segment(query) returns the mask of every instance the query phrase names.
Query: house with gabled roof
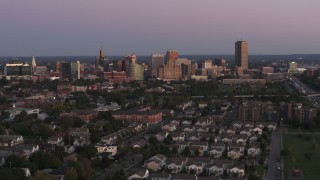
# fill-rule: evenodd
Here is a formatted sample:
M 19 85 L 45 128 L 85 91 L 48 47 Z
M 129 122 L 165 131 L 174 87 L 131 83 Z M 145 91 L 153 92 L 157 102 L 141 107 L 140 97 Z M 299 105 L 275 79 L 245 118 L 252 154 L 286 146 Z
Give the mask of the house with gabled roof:
M 245 128 L 249 128 L 253 129 L 255 127 L 255 123 L 253 122 L 245 122 L 244 125 Z
M 258 145 L 252 145 L 248 148 L 247 152 L 248 150 L 248 156 L 254 156 L 252 157 L 257 156 L 261 153 L 260 146 Z
M 244 177 L 245 175 L 245 170 L 244 166 L 235 166 L 229 170 L 229 174 L 232 176 L 239 177 Z
M 180 142 L 185 141 L 186 137 L 185 133 L 179 132 L 170 132 L 170 134 L 172 137 L 173 141 Z
M 240 149 L 241 148 L 228 148 L 227 156 L 232 159 L 239 159 L 243 154 Z
M 176 129 L 176 125 L 172 124 L 167 124 L 163 126 L 162 125 L 162 130 L 171 131 L 175 131 Z
M 209 174 L 211 175 L 218 176 L 222 176 L 224 172 L 224 169 L 222 164 L 214 164 L 210 166 L 208 170 Z
M 187 133 L 187 140 L 190 141 L 200 141 L 201 138 L 198 133 Z
M 239 135 L 241 136 L 236 136 L 235 139 L 236 139 L 236 143 L 246 144 L 246 142 L 248 138 L 246 135 Z
M 234 121 L 232 124 L 233 128 L 237 129 L 241 129 L 243 126 L 243 122 L 241 121 Z
M 141 179 L 147 179 L 149 176 L 149 171 L 146 169 L 142 169 L 140 170 L 136 173 L 128 177 L 128 180 Z
M 245 128 L 240 131 L 240 135 L 245 135 L 249 137 L 249 135 L 250 137 L 252 133 L 252 129 L 250 128 Z
M 221 158 L 222 157 L 225 150 L 226 149 L 220 148 L 211 148 L 209 152 L 210 156 L 217 159 L 217 158 Z
M 171 171 L 171 173 L 175 173 L 176 174 L 181 172 L 187 163 L 188 158 L 179 157 L 176 157 L 168 159 L 167 168 L 167 169 Z

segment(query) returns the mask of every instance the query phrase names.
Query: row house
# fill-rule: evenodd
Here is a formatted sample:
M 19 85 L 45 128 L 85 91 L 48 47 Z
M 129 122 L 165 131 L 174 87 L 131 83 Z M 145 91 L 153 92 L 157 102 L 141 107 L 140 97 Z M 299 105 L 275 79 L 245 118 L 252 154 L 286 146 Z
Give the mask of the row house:
M 117 133 L 114 133 L 110 134 L 101 138 L 101 141 L 107 144 L 113 144 L 117 142 L 118 140 L 118 138 Z
M 190 145 L 190 149 L 195 150 L 193 151 L 198 150 L 199 154 L 199 156 L 203 156 L 208 150 L 208 142 L 205 142 L 198 141 L 194 142 L 191 142 Z
M 138 122 L 153 123 L 157 123 L 162 121 L 162 113 L 161 111 L 145 109 L 131 109 L 133 110 L 121 111 L 117 111 L 112 114 L 112 117 L 117 120 L 123 120 L 133 122 Z
M 238 159 L 242 156 L 244 155 L 242 151 L 241 153 L 241 148 L 228 148 L 227 157 L 233 159 Z
M 205 127 L 203 126 L 208 126 L 216 124 L 215 123 L 213 120 L 213 119 L 206 117 L 200 117 L 196 120 L 195 125 L 201 126 Z
M 173 131 L 177 130 L 176 129 L 176 125 L 172 124 L 167 124 L 163 126 L 162 125 L 162 130 Z
M 184 133 L 180 132 L 170 132 L 170 134 L 172 137 L 173 141 L 178 142 L 185 141 L 186 137 L 186 135 Z
M 247 149 L 248 155 L 251 156 L 255 157 L 256 156 L 260 155 L 261 152 L 260 147 L 261 146 L 256 145 L 252 145 L 251 147 Z
M 69 128 L 68 132 L 70 136 L 77 137 L 82 137 L 80 136 L 85 137 L 90 136 L 90 133 L 88 128 L 84 127 L 85 128 Z
M 225 149 L 223 148 L 211 148 L 209 152 L 210 156 L 217 159 L 222 157 L 224 152 L 225 152 Z
M 161 168 L 165 167 L 166 163 L 167 157 L 161 154 L 158 154 L 154 156 L 148 159 L 150 160 L 146 161 L 145 166 L 149 169 L 156 172 L 157 171 L 161 170 Z
M 261 129 L 264 129 L 262 128 L 267 127 L 269 131 L 275 131 L 277 127 L 277 123 L 271 122 L 257 122 L 255 127 L 257 127 Z
M 116 145 L 112 145 L 102 144 L 99 143 L 95 145 L 96 150 L 97 148 L 97 152 L 98 154 L 105 153 L 110 153 L 111 156 L 115 156 L 117 153 L 117 147 Z
M 19 135 L 0 135 L 0 147 L 11 147 L 21 144 L 25 143 L 24 142 L 23 136 Z
M 244 145 L 245 145 L 248 139 L 248 137 L 244 135 L 239 135 L 241 136 L 237 136 L 236 139 L 236 143 L 240 143 Z
M 180 157 L 174 157 L 169 159 L 167 165 L 167 169 L 171 171 L 171 173 L 175 173 L 176 174 L 181 172 L 186 165 L 187 163 L 188 158 Z
M 63 138 L 59 136 L 52 136 L 47 139 L 47 143 L 50 144 L 59 146 L 63 146 L 64 145 Z
M 183 125 L 181 126 L 191 126 L 192 122 L 191 120 L 183 120 L 181 124 Z
M 235 177 L 244 177 L 245 175 L 245 170 L 244 166 L 235 166 L 229 170 L 228 174 Z
M 251 128 L 244 128 L 240 131 L 240 135 L 244 135 L 248 136 L 248 137 L 252 135 L 252 133 L 253 133 Z
M 40 150 L 38 149 L 40 149 L 38 145 L 37 145 L 27 144 L 29 145 L 24 145 L 16 146 L 15 151 L 18 151 L 19 153 L 19 157 L 23 158 L 24 159 L 29 159 L 30 156 L 34 153 L 38 151 Z
M 172 120 L 171 119 L 170 124 L 177 126 L 176 127 L 180 125 L 180 120 Z
M 187 135 L 187 140 L 190 141 L 200 141 L 201 138 L 199 134 L 197 133 L 189 133 L 185 134 Z

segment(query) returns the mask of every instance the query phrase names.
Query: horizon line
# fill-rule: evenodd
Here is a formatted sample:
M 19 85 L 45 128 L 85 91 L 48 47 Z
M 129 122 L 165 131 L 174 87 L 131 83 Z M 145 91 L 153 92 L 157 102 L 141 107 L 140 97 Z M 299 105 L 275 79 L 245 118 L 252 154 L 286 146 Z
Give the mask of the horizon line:
M 31 56 L 38 57 L 96 57 L 99 55 L 39 55 L 41 56 L 33 55 L 22 55 L 16 56 L 12 55 L 8 55 L 6 56 L 0 56 L 0 58 L 13 57 L 33 57 Z M 295 53 L 293 54 L 250 54 L 247 56 L 281 56 L 298 55 L 320 55 L 320 53 Z M 227 56 L 225 55 L 230 56 L 230 55 L 234 56 L 234 54 L 181 54 L 178 56 Z M 121 56 L 125 57 L 125 55 L 110 55 L 105 57 L 121 57 Z M 142 54 L 143 55 L 135 54 L 138 56 L 152 56 L 150 55 L 154 53 L 152 53 L 148 55 Z M 166 54 L 164 53 L 162 54 L 164 55 Z M 163 53 L 159 53 L 161 54 Z

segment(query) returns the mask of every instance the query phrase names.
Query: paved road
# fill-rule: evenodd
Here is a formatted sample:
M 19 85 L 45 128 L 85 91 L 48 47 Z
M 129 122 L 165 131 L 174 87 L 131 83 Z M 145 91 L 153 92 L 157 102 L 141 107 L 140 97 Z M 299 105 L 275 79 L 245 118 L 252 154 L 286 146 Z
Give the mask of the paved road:
M 268 161 L 268 169 L 267 176 L 266 180 L 275 180 L 280 179 L 281 175 L 281 171 L 280 171 L 277 169 L 280 165 L 279 159 L 280 160 L 281 142 L 281 132 L 277 131 L 273 132 L 272 137 L 269 156 Z

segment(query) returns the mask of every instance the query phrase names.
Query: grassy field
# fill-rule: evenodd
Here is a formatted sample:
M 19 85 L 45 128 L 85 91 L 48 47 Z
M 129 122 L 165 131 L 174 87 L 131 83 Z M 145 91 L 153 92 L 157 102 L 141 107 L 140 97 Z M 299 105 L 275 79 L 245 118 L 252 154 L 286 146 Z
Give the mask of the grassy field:
M 303 135 L 299 137 L 297 134 L 283 134 L 283 149 L 289 150 L 288 155 L 284 157 L 284 171 L 285 179 L 288 180 L 289 171 L 294 168 L 302 169 L 304 174 L 305 179 L 311 180 L 315 179 L 319 179 L 319 174 L 320 148 L 320 134 L 313 134 Z

